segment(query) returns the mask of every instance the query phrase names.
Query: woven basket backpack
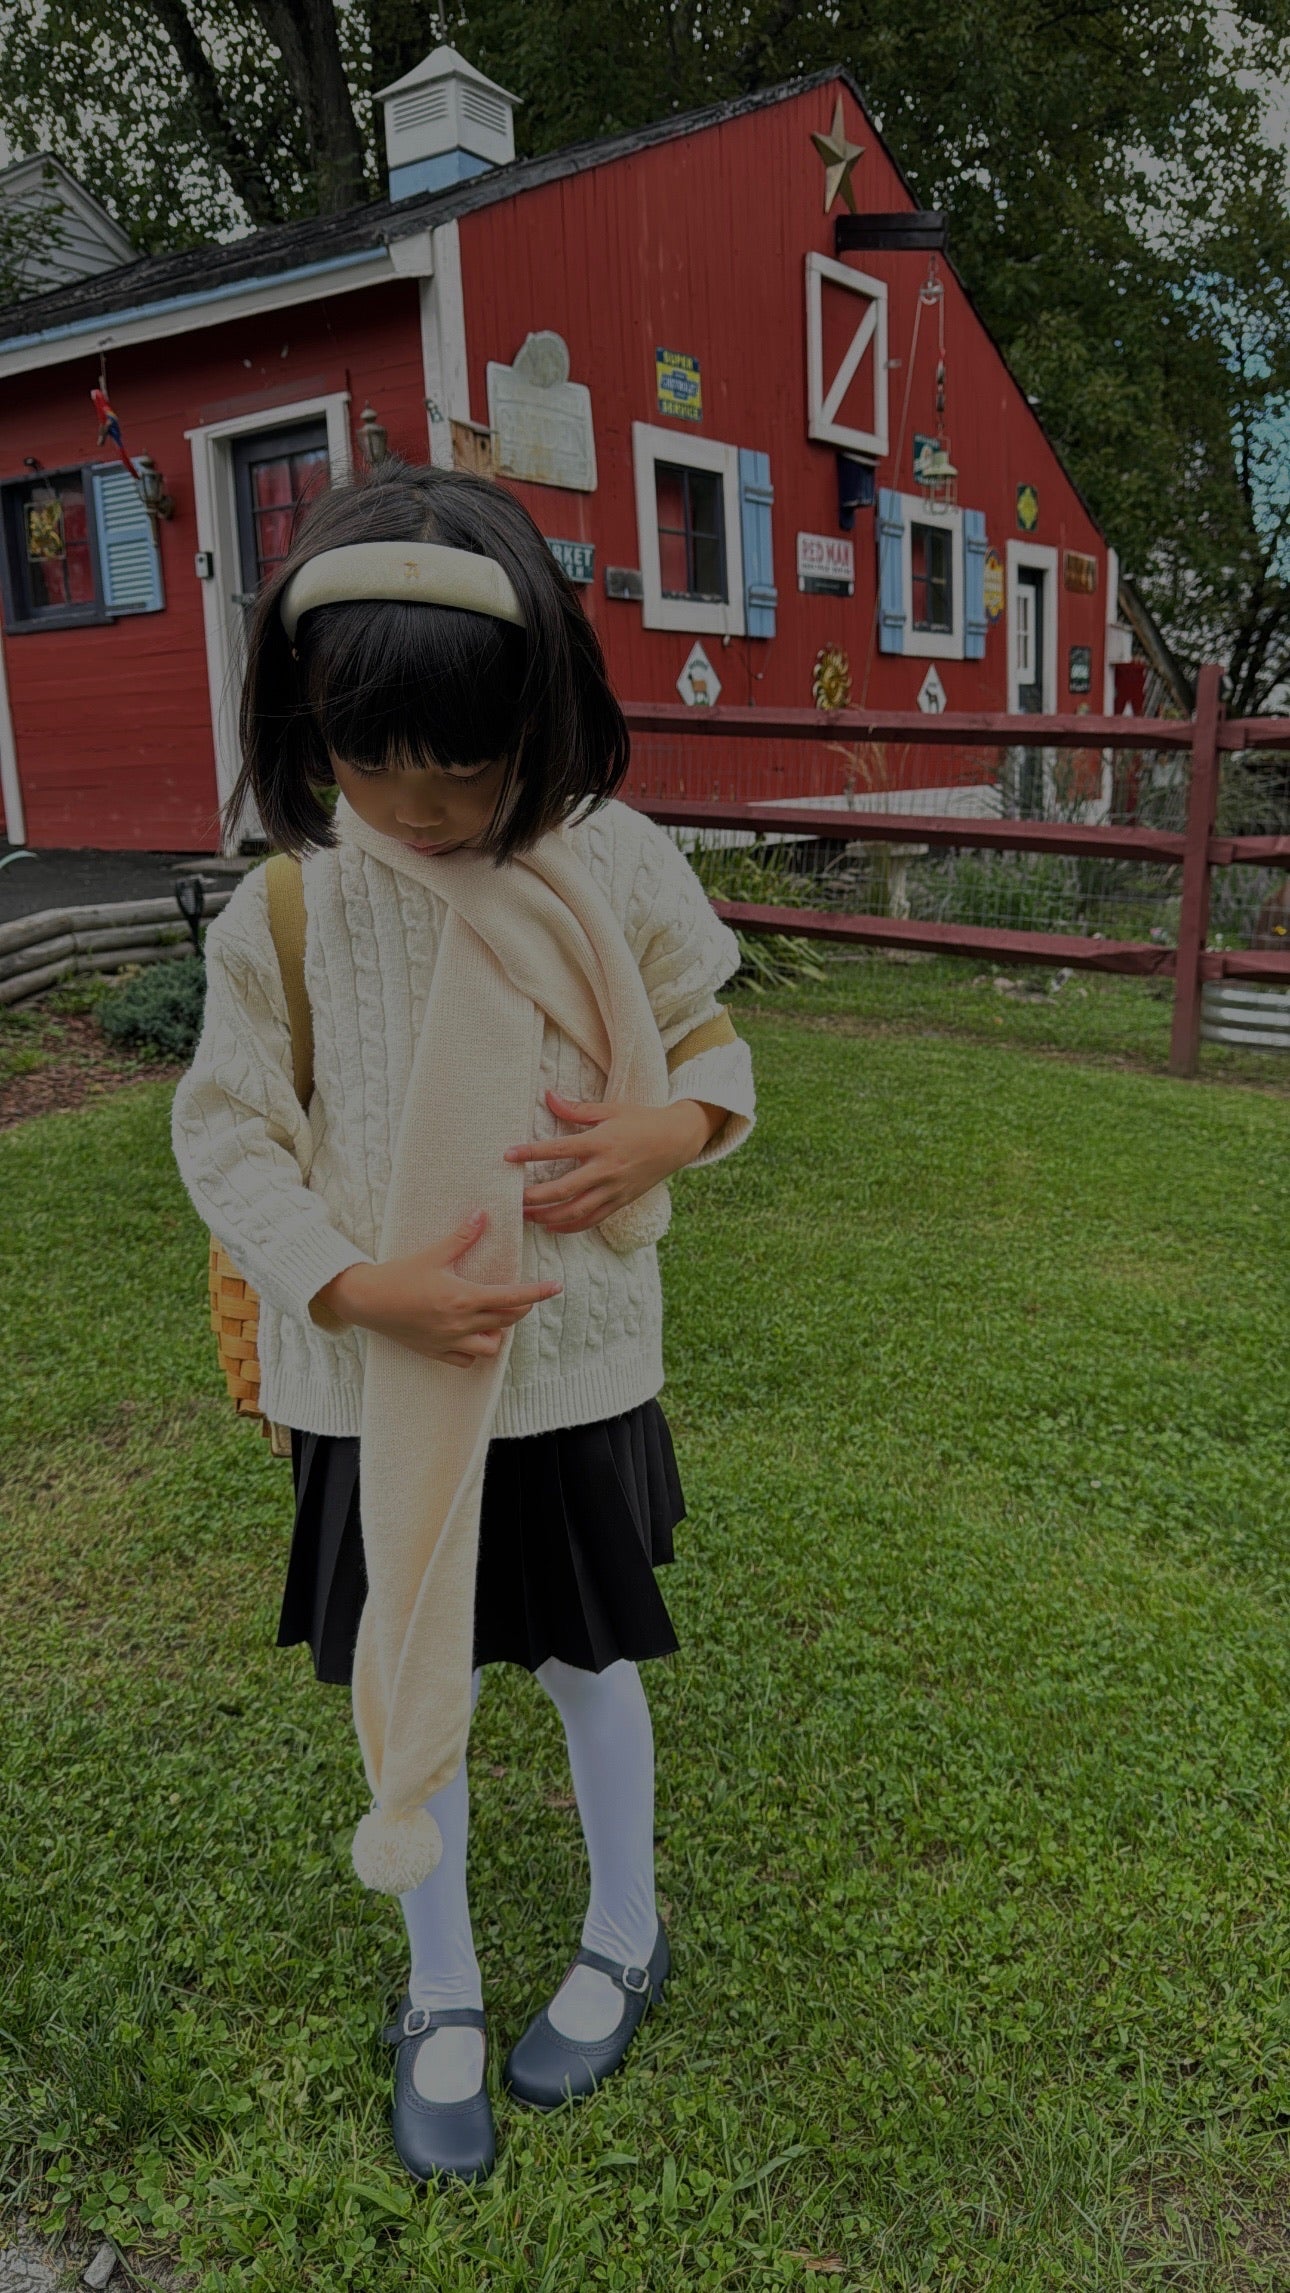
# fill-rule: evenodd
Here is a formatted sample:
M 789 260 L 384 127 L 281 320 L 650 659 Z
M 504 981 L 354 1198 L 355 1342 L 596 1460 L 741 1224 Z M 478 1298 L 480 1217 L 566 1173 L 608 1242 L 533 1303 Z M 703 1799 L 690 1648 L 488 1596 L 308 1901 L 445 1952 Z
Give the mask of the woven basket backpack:
M 251 1285 L 240 1275 L 220 1243 L 211 1236 L 208 1275 L 211 1326 L 216 1337 L 220 1365 L 238 1415 L 257 1421 L 275 1456 L 291 1456 L 290 1429 L 269 1421 L 259 1407 L 260 1365 L 257 1348 L 259 1300 Z M 307 1107 L 313 1084 L 313 1022 L 304 979 L 305 911 L 300 863 L 288 855 L 276 854 L 265 863 L 268 918 L 281 973 L 289 1017 L 294 1088 L 301 1107 Z

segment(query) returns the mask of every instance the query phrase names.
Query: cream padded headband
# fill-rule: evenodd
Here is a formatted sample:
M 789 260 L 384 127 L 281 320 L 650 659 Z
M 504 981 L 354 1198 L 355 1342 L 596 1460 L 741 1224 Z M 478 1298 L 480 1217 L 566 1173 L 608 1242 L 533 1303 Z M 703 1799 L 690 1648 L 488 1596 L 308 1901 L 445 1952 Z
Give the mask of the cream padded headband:
M 327 603 L 376 600 L 448 605 L 525 626 L 523 615 L 510 579 L 497 561 L 470 551 L 424 542 L 371 541 L 342 546 L 321 552 L 301 567 L 288 583 L 280 603 L 280 616 L 292 643 L 303 613 Z

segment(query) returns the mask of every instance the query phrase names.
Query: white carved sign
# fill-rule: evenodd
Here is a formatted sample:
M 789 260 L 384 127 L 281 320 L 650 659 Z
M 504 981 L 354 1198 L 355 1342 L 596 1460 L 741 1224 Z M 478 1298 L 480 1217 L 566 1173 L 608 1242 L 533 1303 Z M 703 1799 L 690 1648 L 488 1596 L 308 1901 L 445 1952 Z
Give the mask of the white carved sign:
M 596 490 L 597 472 L 589 388 L 569 381 L 569 354 L 564 339 L 550 329 L 529 334 L 511 366 L 489 361 L 487 372 L 489 419 L 493 437 L 496 474 L 582 492 Z
M 887 292 L 885 282 L 813 251 L 806 256 L 808 434 L 812 439 L 880 459 L 888 453 Z M 840 292 L 849 298 L 847 313 L 852 330 L 844 353 L 832 371 L 827 371 L 824 342 L 824 297 L 827 286 L 833 299 Z M 855 386 L 852 419 L 842 420 L 842 407 Z

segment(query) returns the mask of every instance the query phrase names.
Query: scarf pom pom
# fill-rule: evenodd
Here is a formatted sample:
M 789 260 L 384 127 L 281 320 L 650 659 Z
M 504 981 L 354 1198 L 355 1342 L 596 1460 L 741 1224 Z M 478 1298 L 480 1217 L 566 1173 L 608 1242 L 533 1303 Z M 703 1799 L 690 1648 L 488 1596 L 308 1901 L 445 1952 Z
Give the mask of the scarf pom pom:
M 389 1817 L 374 1808 L 358 1822 L 352 1845 L 352 1862 L 357 1875 L 365 1886 L 380 1893 L 402 1894 L 413 1889 L 437 1867 L 444 1847 L 437 1822 L 424 1806 L 403 1818 Z
M 671 1216 L 671 1198 L 666 1185 L 658 1185 L 601 1221 L 598 1230 L 604 1241 L 618 1254 L 625 1254 L 657 1242 L 668 1228 Z

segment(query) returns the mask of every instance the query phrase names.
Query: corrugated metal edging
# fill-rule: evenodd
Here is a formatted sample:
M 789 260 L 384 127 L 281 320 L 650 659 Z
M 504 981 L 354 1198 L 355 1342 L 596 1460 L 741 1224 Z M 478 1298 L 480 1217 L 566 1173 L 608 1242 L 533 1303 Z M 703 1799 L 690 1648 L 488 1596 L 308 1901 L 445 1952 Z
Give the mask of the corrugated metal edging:
M 848 802 L 848 792 L 858 809 L 904 809 L 894 798 L 918 790 L 918 810 L 978 813 L 1003 810 L 1001 799 L 988 802 L 987 783 L 999 783 L 1006 753 L 1003 747 L 967 749 L 905 746 L 886 751 L 830 740 L 826 729 L 816 743 L 743 735 L 692 743 L 659 735 L 633 733 L 631 767 L 623 794 L 638 804 L 689 797 L 716 802 Z
M 1252 1048 L 1290 1052 L 1290 994 L 1269 989 L 1241 988 L 1224 981 L 1204 983 L 1200 1032 L 1202 1040 Z

